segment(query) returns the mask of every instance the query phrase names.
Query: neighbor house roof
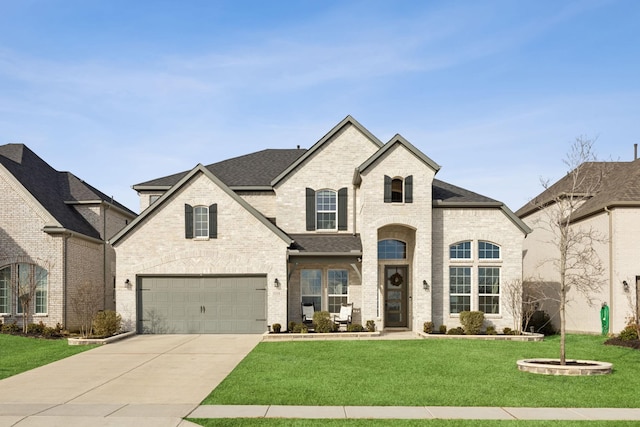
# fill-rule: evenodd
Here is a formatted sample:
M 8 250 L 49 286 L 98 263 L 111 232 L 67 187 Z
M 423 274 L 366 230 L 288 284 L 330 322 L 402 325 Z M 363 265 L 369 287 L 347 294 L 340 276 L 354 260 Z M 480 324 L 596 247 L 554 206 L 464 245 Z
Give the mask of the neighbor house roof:
M 304 154 L 308 150 L 300 148 L 296 149 L 268 149 L 207 165 L 206 168 L 228 186 L 235 190 L 241 187 L 254 188 L 271 188 L 271 181 Z M 185 171 L 179 173 L 134 185 L 133 190 L 167 189 L 179 182 L 184 177 L 191 171 Z
M 65 229 L 82 234 L 89 237 L 100 238 L 99 232 L 71 205 L 87 203 L 106 203 L 117 208 L 135 218 L 135 213 L 69 172 L 60 172 L 56 170 L 39 157 L 24 144 L 7 144 L 0 146 L 0 162 L 46 211 Z
M 569 196 L 573 189 L 573 194 L 585 198 L 585 202 L 573 213 L 573 220 L 579 220 L 602 211 L 606 208 L 625 206 L 640 206 L 640 159 L 629 162 L 586 162 L 579 166 L 583 168 L 580 172 L 580 182 L 574 190 L 572 174 L 566 175 L 522 207 L 516 213 L 520 218 L 524 218 L 552 202 L 559 197 Z

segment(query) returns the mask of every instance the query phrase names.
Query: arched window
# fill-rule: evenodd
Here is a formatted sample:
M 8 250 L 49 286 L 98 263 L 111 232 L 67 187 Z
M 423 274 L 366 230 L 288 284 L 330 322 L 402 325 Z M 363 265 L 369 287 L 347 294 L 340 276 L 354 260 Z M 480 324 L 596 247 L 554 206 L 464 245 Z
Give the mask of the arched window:
M 196 238 L 201 237 L 209 237 L 209 211 L 207 206 L 194 206 L 194 234 Z
M 391 189 L 391 198 L 392 203 L 401 203 L 404 201 L 403 194 L 403 180 L 399 178 L 394 178 L 393 180 L 392 178 Z
M 11 269 L 10 265 L 0 269 L 0 314 L 11 314 Z
M 450 246 L 450 259 L 471 259 L 471 241 L 465 241 L 463 242 L 457 243 Z
M 489 242 L 483 241 L 478 241 L 478 250 L 479 254 L 478 255 L 479 259 L 500 259 L 500 247 L 496 245 Z
M 390 239 L 385 240 L 378 241 L 378 259 L 384 260 L 395 259 L 406 259 L 407 255 L 406 250 L 406 243 L 398 240 Z

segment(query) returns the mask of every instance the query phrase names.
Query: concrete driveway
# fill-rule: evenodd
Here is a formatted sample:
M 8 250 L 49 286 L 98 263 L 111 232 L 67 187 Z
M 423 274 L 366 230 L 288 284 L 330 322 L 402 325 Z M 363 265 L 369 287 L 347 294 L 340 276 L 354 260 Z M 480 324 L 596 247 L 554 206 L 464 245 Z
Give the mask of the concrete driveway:
M 195 409 L 199 404 L 261 340 L 262 335 L 141 335 L 100 347 L 68 358 L 0 381 L 0 426 L 128 426 L 170 426 L 187 425 L 180 420 Z

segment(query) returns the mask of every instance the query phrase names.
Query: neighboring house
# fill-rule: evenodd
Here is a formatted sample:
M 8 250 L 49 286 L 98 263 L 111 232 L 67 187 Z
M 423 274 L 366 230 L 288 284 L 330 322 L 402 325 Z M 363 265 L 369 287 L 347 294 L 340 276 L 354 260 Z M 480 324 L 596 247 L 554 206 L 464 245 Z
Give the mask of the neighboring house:
M 459 325 L 459 311 L 481 309 L 496 328 L 513 327 L 513 318 L 506 308 L 503 284 L 521 279 L 522 242 L 529 229 L 504 204 L 433 178 L 441 167 L 398 134 L 385 145 L 349 115 L 309 149 L 270 149 L 204 166 L 199 164 L 191 170 L 133 186 L 140 197 L 142 214 L 111 240 L 117 252 L 117 309 L 131 328 L 144 333 L 263 333 L 274 323 L 301 322 L 301 303 L 313 303 L 315 309 L 338 313 L 342 304 L 353 303 L 353 322 L 363 324 L 373 319 L 378 329 L 398 328 L 421 331 L 426 320 L 451 327 Z
M 0 147 L 0 322 L 23 324 L 23 300 L 25 293 L 32 293 L 30 321 L 43 323 L 49 326 L 59 324 L 71 330 L 78 327 L 77 311 L 71 302 L 80 290 L 95 296 L 98 309 L 114 309 L 115 252 L 105 241 L 135 218 L 136 214 L 70 173 L 55 170 L 23 144 L 7 144 Z
M 566 307 L 566 329 L 570 332 L 601 333 L 600 309 L 603 302 L 609 306 L 609 331 L 615 333 L 623 329 L 629 317 L 638 314 L 639 297 L 637 291 L 640 281 L 640 260 L 637 248 L 640 237 L 640 159 L 630 162 L 591 162 L 583 164 L 584 173 L 580 182 L 592 183 L 599 182 L 597 188 L 588 192 L 579 184 L 574 192 L 576 196 L 584 199 L 572 214 L 571 227 L 593 233 L 598 239 L 592 244 L 604 268 L 604 274 L 600 277 L 594 277 L 595 283 L 600 282 L 600 289 L 586 296 L 573 289 L 568 295 L 569 301 Z M 553 238 L 548 226 L 547 210 L 554 208 L 554 194 L 568 197 L 572 187 L 571 176 L 567 174 L 515 213 L 534 229 L 524 242 L 523 276 L 532 282 L 551 284 L 546 290 L 547 296 L 555 296 L 552 289 L 558 289 L 559 273 L 552 262 L 559 259 L 559 247 L 551 242 Z M 548 299 L 539 307 L 550 315 L 555 326 L 559 327 L 558 303 Z

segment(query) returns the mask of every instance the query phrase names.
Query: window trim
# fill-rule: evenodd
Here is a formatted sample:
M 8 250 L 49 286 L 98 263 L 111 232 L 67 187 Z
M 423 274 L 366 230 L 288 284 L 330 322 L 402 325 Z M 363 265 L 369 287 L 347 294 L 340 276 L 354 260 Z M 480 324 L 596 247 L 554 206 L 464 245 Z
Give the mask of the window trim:
M 316 231 L 338 231 L 338 191 L 330 189 L 322 189 L 315 192 L 315 227 Z M 324 193 L 331 194 L 333 199 L 334 209 L 325 209 L 321 210 L 319 207 L 319 196 Z M 322 214 L 326 214 L 333 215 L 333 228 L 320 228 L 320 223 L 319 216 Z
M 459 261 L 469 262 L 469 261 L 473 260 L 473 240 L 463 240 L 449 245 L 449 260 L 454 262 Z M 470 257 L 454 257 L 452 251 L 455 246 L 456 253 L 461 252 L 466 253 L 467 249 L 463 248 L 461 249 L 457 248 L 459 246 L 465 244 L 469 244 L 468 252 Z
M 485 261 L 494 262 L 498 261 L 502 259 L 502 253 L 501 246 L 492 242 L 485 240 L 478 240 L 478 259 L 481 261 Z M 493 252 L 497 250 L 498 256 L 496 257 L 488 257 L 485 255 L 489 252 Z M 490 247 L 489 249 L 481 247 L 484 245 L 489 245 Z M 481 256 L 482 253 L 485 256 Z
M 407 250 L 407 242 L 404 241 L 399 239 L 395 239 L 389 238 L 390 239 L 386 239 L 378 240 L 377 253 L 377 259 L 380 260 L 407 260 L 407 255 L 408 257 Z M 404 255 L 402 258 L 398 258 L 394 257 L 391 258 L 381 257 L 380 245 L 384 242 L 396 242 L 402 244 Z
M 323 295 L 322 297 L 323 291 L 322 269 L 312 268 L 307 269 L 300 269 L 300 297 L 301 303 L 307 303 L 310 301 L 304 301 L 305 297 L 313 298 L 314 300 L 319 298 L 320 306 L 316 307 L 314 301 L 314 311 L 322 311 Z M 319 290 L 319 294 L 311 293 L 303 293 L 303 277 L 306 272 L 312 272 L 317 273 L 320 281 Z M 317 277 L 312 278 L 316 279 Z
M 0 315 L 5 315 L 3 316 L 11 315 L 12 311 L 12 297 L 11 280 L 12 270 L 13 270 L 11 265 L 6 265 L 0 269 L 0 289 L 4 289 L 4 293 L 3 300 L 5 301 L 0 307 Z M 1 273 L 5 271 L 9 272 L 8 273 L 8 277 L 6 276 L 2 280 L 2 275 L 7 273 Z
M 459 316 L 461 311 L 466 311 L 462 310 L 455 312 L 452 311 L 452 304 L 451 297 L 465 297 L 465 296 L 469 298 L 469 310 L 473 310 L 473 283 L 474 285 L 473 274 L 474 270 L 473 266 L 467 265 L 463 266 L 450 266 L 449 269 L 449 315 L 454 316 Z M 458 269 L 468 269 L 469 273 L 468 275 L 469 279 L 469 293 L 459 292 L 452 292 L 452 269 L 460 270 Z M 462 286 L 466 286 L 464 283 Z
M 483 312 L 488 315 L 501 315 L 501 293 L 502 271 L 501 267 L 495 266 L 479 266 L 478 269 L 478 310 Z M 481 278 L 481 270 L 497 270 L 498 288 L 498 293 L 482 293 L 480 288 L 481 288 L 480 282 Z M 498 305 L 497 303 L 498 310 L 496 313 L 492 312 L 488 312 L 481 309 L 482 304 L 481 304 L 479 299 L 483 297 L 498 297 Z M 486 288 L 488 285 L 482 285 Z M 495 285 L 490 285 L 489 286 L 493 287 Z
M 193 208 L 193 238 L 199 240 L 204 240 L 209 238 L 209 207 L 204 205 L 194 205 Z
M 340 306 L 348 303 L 349 299 L 349 271 L 346 269 L 327 269 L 327 310 L 332 314 L 338 314 L 341 310 L 335 311 L 331 311 L 331 298 L 341 298 Z M 344 273 L 343 278 L 345 279 L 345 283 L 342 285 L 344 288 L 344 293 L 338 294 L 334 294 L 330 293 L 331 275 L 332 272 L 340 272 Z M 344 301 L 341 300 L 344 299 Z

